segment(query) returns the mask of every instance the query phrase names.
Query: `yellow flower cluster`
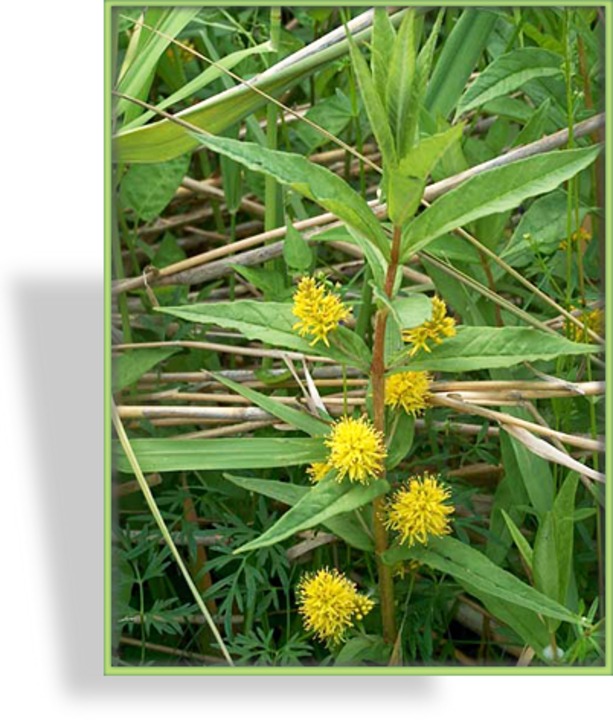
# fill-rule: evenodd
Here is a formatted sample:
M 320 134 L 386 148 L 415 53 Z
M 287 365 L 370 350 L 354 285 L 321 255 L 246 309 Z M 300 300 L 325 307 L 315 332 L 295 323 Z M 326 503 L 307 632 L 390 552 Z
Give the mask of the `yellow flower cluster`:
M 310 477 L 311 482 L 315 483 L 319 482 L 324 479 L 328 472 L 332 469 L 331 465 L 327 462 L 315 462 L 308 468 L 307 472 Z
M 409 353 L 411 357 L 415 355 L 421 347 L 427 352 L 432 351 L 427 342 L 431 341 L 439 345 L 442 341 L 442 337 L 450 337 L 456 335 L 455 323 L 454 319 L 447 316 L 447 309 L 444 301 L 436 296 L 432 300 L 432 315 L 431 319 L 414 328 L 403 330 L 402 335 L 405 342 L 413 345 Z
M 347 629 L 353 626 L 355 620 L 361 620 L 374 606 L 373 601 L 357 591 L 355 584 L 335 569 L 331 570 L 325 568 L 313 573 L 308 573 L 301 580 L 297 589 L 299 612 L 302 616 L 305 629 L 314 632 L 319 640 L 335 644 L 341 642 Z
M 402 407 L 406 413 L 416 415 L 424 410 L 428 405 L 431 399 L 430 386 L 431 379 L 428 372 L 412 371 L 393 374 L 385 379 L 385 405 L 391 406 L 395 409 Z
M 571 245 L 581 245 L 590 241 L 592 237 L 591 232 L 583 227 L 580 227 L 576 232 L 572 233 L 571 238 Z M 559 249 L 566 250 L 568 246 L 566 239 L 565 239 L 560 242 Z
M 590 311 L 585 311 L 577 318 L 591 330 L 596 333 L 601 337 L 605 337 L 605 316 L 604 311 L 600 307 Z M 569 338 L 576 342 L 592 342 L 592 340 L 583 329 L 572 323 L 569 326 Z
M 183 63 L 187 63 L 196 57 L 192 51 L 197 50 L 194 44 L 191 40 L 185 39 L 187 40 L 181 40 L 181 45 L 174 45 L 174 47 L 178 52 L 179 57 Z M 173 46 L 170 46 L 166 51 L 166 55 L 172 62 L 175 58 Z
M 365 418 L 353 419 L 346 416 L 336 422 L 329 437 L 323 442 L 331 450 L 327 462 L 328 469 L 334 468 L 337 472 L 337 479 L 341 482 L 347 475 L 351 482 L 358 482 L 365 485 L 372 478 L 377 476 L 383 471 L 383 462 L 386 455 L 386 451 L 383 434 L 375 429 L 373 425 Z
M 429 537 L 441 537 L 451 532 L 448 516 L 454 512 L 453 506 L 445 504 L 450 496 L 450 491 L 438 482 L 437 478 L 426 473 L 423 477 L 410 477 L 406 486 L 396 491 L 387 507 L 386 527 L 400 533 L 400 542 L 411 546 L 416 543 L 427 544 Z
M 300 319 L 293 327 L 302 336 L 310 335 L 314 338 L 310 344 L 315 345 L 320 339 L 329 347 L 328 334 L 337 328 L 340 322 L 347 320 L 350 314 L 350 309 L 343 304 L 338 296 L 333 293 L 327 291 L 325 285 L 317 282 L 314 278 L 306 276 L 301 279 L 297 290 L 293 297 L 294 303 L 292 313 Z

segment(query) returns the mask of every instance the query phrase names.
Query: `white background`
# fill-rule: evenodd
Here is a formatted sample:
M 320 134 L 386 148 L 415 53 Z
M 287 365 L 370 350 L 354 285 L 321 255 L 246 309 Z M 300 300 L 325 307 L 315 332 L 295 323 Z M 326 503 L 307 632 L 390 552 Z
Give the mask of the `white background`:
M 251 717 L 388 717 L 500 718 L 574 718 L 590 716 L 611 704 L 612 678 L 407 677 L 291 678 L 128 678 L 103 676 L 102 627 L 103 610 L 102 527 L 103 181 L 103 2 L 23 2 L 11 1 L 3 5 L 2 70 L 2 254 L 0 258 L 1 458 L 2 539 L 0 641 L 3 716 L 11 718 L 158 718 L 198 716 L 223 717 L 235 712 Z

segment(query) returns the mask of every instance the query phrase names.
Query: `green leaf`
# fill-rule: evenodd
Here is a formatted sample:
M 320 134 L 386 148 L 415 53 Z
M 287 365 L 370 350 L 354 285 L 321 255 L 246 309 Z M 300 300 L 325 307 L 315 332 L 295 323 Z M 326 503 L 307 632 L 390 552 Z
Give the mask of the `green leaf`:
M 515 481 L 520 480 L 523 484 L 531 504 L 537 512 L 544 514 L 552 509 L 555 492 L 555 481 L 548 462 L 532 453 L 528 448 L 506 432 L 501 430 L 500 440 L 503 463 L 506 474 L 513 474 Z M 533 419 L 527 411 L 517 407 L 510 406 L 503 409 L 509 414 L 525 420 Z
M 324 479 L 317 484 L 270 528 L 258 538 L 238 548 L 235 553 L 244 552 L 272 545 L 283 540 L 300 531 L 324 522 L 338 515 L 358 508 L 387 491 L 390 487 L 385 480 L 373 480 L 367 485 L 353 484 L 348 481 L 338 482 L 334 479 Z
M 188 170 L 190 159 L 190 155 L 183 155 L 167 162 L 151 164 L 145 166 L 137 165 L 130 167 L 122 179 L 120 191 L 123 205 L 132 208 L 140 219 L 147 221 L 157 218 L 172 199 Z
M 574 517 L 575 497 L 578 484 L 578 474 L 569 472 L 553 504 L 553 509 L 545 514 L 541 519 L 535 540 L 533 565 L 535 588 L 561 603 L 566 601 L 572 570 L 573 542 L 574 538 Z M 550 632 L 554 632 L 558 624 L 549 620 L 548 624 Z
M 305 117 L 334 136 L 338 137 L 354 116 L 349 98 L 337 87 L 335 95 L 320 100 L 306 112 Z M 300 122 L 295 124 L 293 128 L 300 139 L 306 147 L 306 154 L 312 153 L 320 146 L 329 142 L 329 138 L 320 131 L 305 123 Z
M 308 54 L 301 52 L 298 58 L 285 58 L 279 63 L 250 81 L 249 85 L 241 84 L 211 97 L 180 113 L 180 119 L 213 133 L 218 133 L 246 117 L 267 103 L 266 97 L 252 90 L 252 86 L 274 96 L 323 65 L 343 55 L 347 50 L 347 40 L 343 39 L 316 52 Z M 119 133 L 115 138 L 115 148 L 118 162 L 131 163 L 144 163 L 164 161 L 194 149 L 198 144 L 198 140 L 185 127 L 165 119 L 153 124 Z M 369 27 L 355 35 L 356 40 L 366 38 L 370 33 Z
M 271 498 L 290 506 L 296 505 L 310 491 L 309 487 L 296 485 L 286 482 L 234 476 L 230 474 L 224 473 L 224 477 L 239 487 Z M 374 550 L 374 542 L 370 536 L 352 515 L 339 515 L 322 523 L 322 525 L 353 547 L 369 552 Z
M 113 370 L 113 391 L 116 392 L 131 385 L 139 379 L 142 375 L 150 370 L 158 364 L 179 351 L 179 348 L 144 348 L 142 349 L 133 349 L 125 352 L 113 361 L 112 372 Z
M 187 98 L 196 94 L 203 88 L 219 78 L 225 76 L 223 68 L 230 70 L 245 58 L 255 54 L 269 53 L 273 51 L 271 43 L 267 42 L 238 51 L 218 60 L 215 66 L 210 66 L 190 81 L 155 106 L 159 110 L 164 110 L 183 101 Z M 145 111 L 130 123 L 122 126 L 122 132 L 142 126 L 150 119 L 156 116 L 155 111 Z
M 388 264 L 383 254 L 378 248 L 370 242 L 362 235 L 350 227 L 347 227 L 350 237 L 346 240 L 357 245 L 362 249 L 364 256 L 370 267 L 373 275 L 374 280 L 378 287 L 384 287 Z M 317 235 L 314 239 L 319 239 L 321 235 Z
M 326 168 L 310 162 L 302 156 L 294 153 L 287 153 L 269 149 L 256 144 L 200 133 L 193 133 L 203 145 L 242 164 L 251 170 L 264 173 L 287 185 L 294 190 L 317 203 L 366 237 L 377 246 L 386 257 L 389 253 L 389 243 L 377 219 L 364 199 L 339 177 Z
M 432 313 L 432 301 L 430 297 L 424 294 L 414 293 L 407 296 L 397 296 L 391 304 L 399 325 L 401 329 L 408 329 L 416 327 L 420 325 L 427 320 L 431 319 Z
M 409 138 L 410 146 L 414 142 L 417 134 L 420 118 L 424 110 L 423 104 L 428 81 L 430 75 L 435 48 L 445 11 L 442 7 L 438 13 L 428 38 L 417 57 L 415 73 L 415 77 L 412 85 L 410 98 L 409 102 L 410 106 L 416 108 L 416 112 L 410 112 L 407 122 L 406 137 Z
M 442 343 L 433 347 L 429 353 L 421 350 L 410 361 L 408 369 L 415 370 L 425 370 L 457 373 L 483 369 L 509 367 L 527 361 L 550 360 L 563 355 L 579 355 L 595 352 L 598 348 L 594 345 L 575 343 L 561 336 L 555 335 L 531 328 L 517 327 L 459 327 L 456 336 L 443 339 Z
M 350 54 L 358 85 L 373 132 L 382 155 L 384 167 L 396 164 L 396 151 L 393 137 L 386 111 L 378 90 L 374 84 L 367 64 L 359 49 L 353 39 L 349 37 L 349 46 Z
M 330 429 L 329 425 L 313 416 L 289 406 L 259 392 L 238 383 L 217 373 L 213 373 L 214 377 L 222 384 L 246 398 L 259 407 L 285 422 L 310 435 L 316 437 L 328 434 Z
M 500 509 L 510 533 L 528 568 L 532 570 L 533 556 L 532 548 L 511 517 L 506 513 L 504 509 Z
M 388 470 L 394 469 L 408 454 L 413 444 L 415 427 L 415 416 L 405 413 L 401 408 L 389 414 L 392 416 L 391 423 L 388 423 L 388 432 L 386 466 Z
M 486 554 L 496 565 L 503 565 L 512 542 L 512 538 L 502 514 L 503 509 L 516 524 L 521 525 L 525 517 L 525 513 L 522 508 L 528 505 L 529 501 L 523 480 L 519 473 L 516 460 L 511 447 L 508 447 L 506 458 L 503 443 L 501 439 L 502 463 L 505 469 L 505 474 L 495 490 L 489 525 L 490 532 L 486 543 Z M 511 463 L 506 459 L 511 458 Z
M 549 192 L 587 167 L 594 161 L 601 148 L 596 146 L 582 149 L 556 151 L 518 161 L 483 173 L 467 180 L 455 189 L 438 198 L 431 206 L 409 223 L 402 235 L 400 261 L 405 261 L 413 254 L 424 248 L 433 240 L 443 234 L 482 217 L 517 207 L 526 198 Z
M 510 94 L 519 88 L 528 81 L 538 77 L 549 77 L 561 74 L 563 58 L 559 54 L 545 50 L 531 47 L 524 47 L 502 55 L 492 62 L 477 78 L 469 87 L 461 98 L 456 111 L 456 115 L 460 115 L 493 99 Z
M 463 91 L 466 83 L 485 47 L 498 18 L 496 14 L 490 10 L 467 8 L 463 12 L 444 44 L 436 64 L 426 93 L 425 106 L 435 119 L 438 116 L 447 117 L 455 106 Z
M 440 571 L 451 575 L 460 583 L 466 582 L 483 592 L 515 605 L 520 606 L 549 617 L 573 623 L 580 622 L 580 618 L 560 604 L 544 595 L 493 563 L 480 552 L 469 546 L 451 537 L 432 538 L 427 546 L 403 547 L 395 547 L 383 553 L 382 558 L 385 564 L 392 565 L 405 560 L 414 559 Z
M 567 229 L 567 194 L 561 190 L 557 190 L 534 201 L 522 216 L 508 244 L 501 253 L 501 258 L 514 267 L 523 267 L 534 262 L 536 252 L 549 254 L 557 250 L 561 240 L 566 237 Z M 591 209 L 579 202 L 579 223 Z M 503 274 L 504 270 L 496 268 L 495 277 Z
M 399 163 L 399 172 L 406 175 L 426 179 L 440 159 L 454 143 L 461 139 L 464 127 L 464 123 L 459 123 L 442 132 L 435 134 L 423 139 L 413 148 L 403 156 Z
M 307 438 L 285 438 L 228 438 L 191 440 L 145 439 L 132 439 L 131 444 L 143 472 L 167 472 L 195 470 L 217 470 L 285 467 L 324 461 L 328 453 L 322 440 Z M 119 445 L 115 443 L 116 455 L 116 469 L 122 472 L 131 472 L 131 467 Z
M 415 41 L 415 9 L 409 8 L 403 18 L 394 42 L 391 59 L 388 71 L 385 96 L 389 121 L 395 141 L 396 152 L 398 157 L 403 157 L 411 147 L 412 139 L 407 133 L 409 127 L 415 127 L 415 123 L 410 120 L 411 116 L 416 114 L 420 109 L 416 106 L 410 106 L 411 91 L 415 73 L 416 52 Z
M 393 167 L 387 170 L 385 176 L 385 190 L 387 198 L 387 210 L 389 218 L 394 225 L 401 227 L 413 217 L 421 202 L 426 182 L 424 178 L 407 176 L 405 172 L 400 172 L 397 168 Z
M 231 302 L 203 303 L 174 307 L 160 307 L 155 310 L 193 322 L 215 324 L 225 328 L 232 328 L 238 330 L 248 339 L 259 340 L 277 347 L 282 347 L 308 354 L 328 357 L 360 367 L 367 367 L 370 362 L 370 352 L 364 342 L 347 328 L 341 326 L 329 334 L 330 348 L 320 341 L 313 345 L 306 339 L 299 336 L 297 331 L 292 329 L 298 319 L 292 314 L 292 304 L 245 300 Z
M 118 91 L 128 96 L 145 99 L 149 91 L 158 61 L 170 43 L 197 14 L 200 8 L 173 8 L 164 11 L 154 28 L 160 32 L 154 32 L 145 28 L 140 29 L 145 41 L 139 45 L 138 52 L 118 83 Z M 117 114 L 123 113 L 130 107 L 130 113 L 139 114 L 143 112 L 133 104 L 122 98 L 117 103 Z
M 283 256 L 288 267 L 298 271 L 305 272 L 309 270 L 314 260 L 314 254 L 308 243 L 290 222 L 286 227 L 286 233 L 283 246 Z
M 378 92 L 383 107 L 385 101 L 385 89 L 391 61 L 391 56 L 394 45 L 395 35 L 395 31 L 385 7 L 376 7 L 374 11 L 373 27 L 371 49 L 371 60 L 372 78 L 374 86 Z
M 478 588 L 465 581 L 461 583 L 466 590 L 480 600 L 484 606 L 493 616 L 507 625 L 514 631 L 525 644 L 533 648 L 541 655 L 550 642 L 550 636 L 546 626 L 538 613 L 489 594 L 483 592 Z M 504 627 L 499 630 L 504 634 Z

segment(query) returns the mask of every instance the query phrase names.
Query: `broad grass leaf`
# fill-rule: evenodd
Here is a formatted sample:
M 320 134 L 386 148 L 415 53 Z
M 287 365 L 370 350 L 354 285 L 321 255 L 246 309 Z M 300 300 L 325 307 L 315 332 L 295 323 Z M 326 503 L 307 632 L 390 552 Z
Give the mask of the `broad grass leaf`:
M 120 195 L 123 205 L 133 209 L 137 216 L 143 220 L 148 221 L 156 219 L 172 199 L 188 170 L 190 159 L 190 155 L 183 155 L 167 162 L 131 166 L 122 179 L 120 189 Z
M 155 106 L 160 111 L 179 103 L 189 97 L 194 95 L 208 85 L 221 77 L 225 76 L 223 68 L 230 70 L 245 58 L 255 54 L 263 54 L 273 52 L 272 44 L 268 40 L 267 42 L 235 52 L 218 60 L 215 66 L 210 66 L 190 81 Z M 122 127 L 122 132 L 136 128 L 141 126 L 157 114 L 153 111 L 146 110 L 134 120 Z
M 287 153 L 269 149 L 256 144 L 210 135 L 194 133 L 195 137 L 205 146 L 242 164 L 251 170 L 263 173 L 272 177 L 318 204 L 362 234 L 378 247 L 386 258 L 389 253 L 389 243 L 377 219 L 364 199 L 339 177 L 326 168 L 310 162 L 302 156 L 294 153 Z
M 126 352 L 113 361 L 113 391 L 116 392 L 131 385 L 139 379 L 142 375 L 150 370 L 158 364 L 179 351 L 179 348 L 144 348 L 142 349 L 133 349 Z
M 367 367 L 370 362 L 370 353 L 363 340 L 347 328 L 340 326 L 329 335 L 330 348 L 320 341 L 311 346 L 308 339 L 300 337 L 293 326 L 299 319 L 292 314 L 292 304 L 245 300 L 232 302 L 202 303 L 176 307 L 160 307 L 155 310 L 193 322 L 215 324 L 222 327 L 237 329 L 248 339 L 259 340 L 277 347 L 286 348 L 307 354 L 327 357 L 359 367 Z
M 268 396 L 225 377 L 220 374 L 214 373 L 214 377 L 221 383 L 279 419 L 314 437 L 327 435 L 330 429 L 328 424 L 307 413 L 295 409 Z
M 227 473 L 223 476 L 237 486 L 276 500 L 290 506 L 294 506 L 310 491 L 310 487 L 297 485 L 287 482 L 235 476 Z M 370 536 L 352 515 L 339 515 L 322 523 L 328 530 L 355 548 L 368 552 L 374 550 L 374 541 Z
M 402 235 L 401 248 L 401 261 L 405 261 L 413 254 L 423 249 L 433 240 L 443 234 L 482 217 L 517 207 L 526 198 L 549 192 L 590 165 L 602 149 L 598 145 L 588 148 L 556 151 L 518 161 L 505 166 L 493 169 L 469 179 L 453 190 L 440 197 L 427 209 L 408 224 Z
M 432 538 L 427 546 L 395 547 L 383 553 L 382 558 L 386 564 L 391 565 L 401 561 L 413 559 L 454 577 L 459 583 L 467 582 L 479 591 L 493 596 L 511 604 L 517 605 L 549 617 L 573 623 L 579 620 L 578 616 L 570 611 L 562 605 L 531 587 L 512 574 L 498 567 L 481 552 L 451 537 Z
M 153 80 L 156 66 L 160 58 L 170 43 L 187 25 L 198 13 L 200 8 L 173 8 L 164 10 L 155 27 L 159 34 L 144 28 L 140 29 L 143 42 L 139 44 L 138 52 L 134 54 L 133 60 L 122 76 L 118 84 L 118 91 L 123 94 L 142 99 L 146 98 Z M 117 105 L 117 114 L 128 112 L 128 120 L 142 112 L 141 108 L 121 98 Z M 145 23 L 148 18 L 148 12 L 145 16 Z
M 421 350 L 410 360 L 406 369 L 460 373 L 484 369 L 510 367 L 525 361 L 550 360 L 563 355 L 579 355 L 596 352 L 599 348 L 595 345 L 576 343 L 563 337 L 532 328 L 518 327 L 471 327 L 466 326 L 458 328 L 456 336 L 444 339 L 441 344 L 433 347 L 429 353 Z M 394 371 L 400 371 L 401 367 L 394 367 Z
M 312 52 L 299 51 L 289 58 L 285 58 L 265 72 L 251 80 L 249 85 L 241 84 L 213 96 L 177 114 L 178 118 L 212 133 L 218 133 L 250 115 L 267 103 L 266 97 L 254 91 L 253 87 L 275 96 L 318 68 L 344 55 L 347 51 L 348 42 L 346 38 Z M 118 162 L 131 163 L 144 163 L 165 161 L 194 149 L 199 141 L 185 128 L 167 119 L 149 125 L 121 132 L 115 136 L 115 148 Z M 371 28 L 366 27 L 354 35 L 356 41 L 367 38 Z
M 328 453 L 321 439 L 280 437 L 276 438 L 227 438 L 186 440 L 154 439 L 131 439 L 131 444 L 143 472 L 167 472 L 197 470 L 249 469 L 283 467 L 307 464 L 324 461 Z M 122 472 L 131 473 L 131 467 L 120 446 L 116 443 L 115 468 Z
M 259 548 L 270 546 L 287 538 L 302 530 L 308 529 L 341 514 L 354 510 L 371 501 L 388 490 L 390 485 L 384 480 L 372 480 L 368 485 L 354 484 L 346 480 L 340 483 L 333 479 L 324 479 L 317 484 L 270 528 L 258 538 L 238 548 L 235 553 L 245 552 Z
M 535 78 L 551 77 L 562 73 L 563 57 L 556 53 L 550 51 L 532 47 L 526 47 L 513 50 L 495 59 L 477 78 L 468 88 L 458 103 L 456 114 L 459 115 L 482 105 L 486 102 L 511 93 L 518 89 L 525 83 Z
M 496 14 L 486 9 L 466 8 L 446 39 L 434 68 L 425 97 L 425 107 L 436 120 L 437 115 L 447 118 L 461 96 L 467 81 L 487 44 L 490 35 L 498 19 Z
M 547 512 L 541 517 L 534 544 L 533 565 L 533 570 L 535 586 L 538 590 L 551 598 L 558 599 L 560 593 L 559 580 L 559 570 L 556 549 L 554 520 L 551 512 Z M 548 619 L 548 626 L 551 632 L 555 631 L 559 623 L 559 619 Z

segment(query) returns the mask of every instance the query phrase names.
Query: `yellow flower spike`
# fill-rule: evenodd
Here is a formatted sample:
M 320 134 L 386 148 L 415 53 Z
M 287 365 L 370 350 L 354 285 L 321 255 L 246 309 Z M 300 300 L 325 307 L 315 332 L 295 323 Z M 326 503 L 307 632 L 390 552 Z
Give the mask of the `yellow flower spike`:
M 579 245 L 583 243 L 588 243 L 592 239 L 592 235 L 590 231 L 583 227 L 580 227 L 576 232 L 572 233 L 571 238 L 571 245 Z M 559 247 L 562 250 L 566 250 L 568 246 L 566 238 L 560 242 Z
M 340 323 L 348 319 L 350 314 L 350 309 L 342 303 L 339 297 L 333 293 L 327 291 L 325 285 L 317 282 L 314 278 L 306 276 L 301 279 L 297 290 L 293 297 L 294 303 L 292 313 L 300 319 L 293 327 L 302 337 L 309 335 L 314 338 L 310 344 L 314 345 L 321 340 L 329 347 L 328 334 L 337 328 Z
M 337 478 L 340 482 L 348 475 L 350 482 L 358 482 L 366 485 L 370 479 L 379 475 L 383 469 L 383 461 L 386 456 L 386 452 L 383 434 L 375 429 L 373 425 L 365 418 L 356 419 L 344 417 L 334 424 L 331 435 L 324 441 L 325 445 L 330 448 L 330 454 L 327 461 L 330 466 L 338 471 Z
M 409 353 L 411 357 L 415 355 L 421 347 L 427 352 L 431 351 L 428 341 L 438 344 L 442 343 L 442 337 L 450 337 L 456 335 L 455 320 L 451 317 L 447 316 L 447 310 L 445 302 L 437 297 L 432 298 L 432 315 L 431 319 L 414 328 L 403 330 L 402 334 L 404 342 L 409 343 L 413 345 Z
M 441 537 L 451 532 L 448 516 L 454 512 L 454 506 L 445 504 L 450 496 L 450 491 L 441 484 L 435 476 L 425 473 L 423 478 L 415 477 L 409 478 L 407 485 L 396 492 L 387 506 L 387 517 L 385 521 L 386 527 L 399 533 L 399 540 L 401 544 L 407 544 L 411 546 L 417 543 L 426 544 L 430 537 Z
M 327 474 L 333 467 L 327 462 L 315 462 L 307 469 L 307 473 L 310 477 L 309 478 L 312 483 L 316 483 L 322 481 Z
M 301 580 L 297 588 L 298 612 L 302 615 L 304 627 L 308 631 L 313 631 L 319 640 L 336 644 L 342 641 L 346 632 L 354 623 L 354 619 L 360 621 L 374 606 L 373 601 L 358 592 L 355 584 L 335 569 L 324 568 L 314 573 L 307 573 Z
M 393 374 L 385 379 L 385 404 L 395 409 L 402 407 L 405 412 L 414 416 L 422 412 L 430 403 L 431 398 L 430 387 L 431 378 L 427 372 L 412 371 Z

